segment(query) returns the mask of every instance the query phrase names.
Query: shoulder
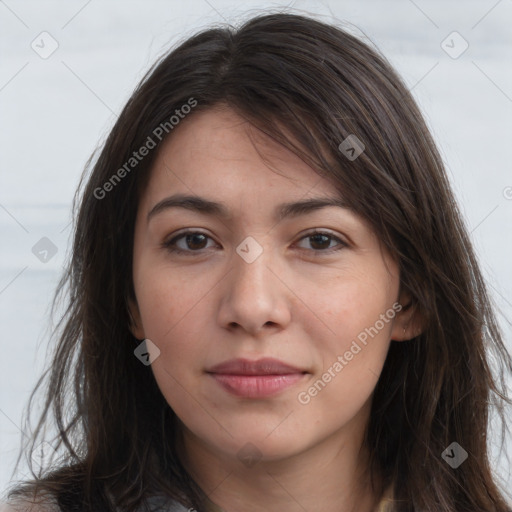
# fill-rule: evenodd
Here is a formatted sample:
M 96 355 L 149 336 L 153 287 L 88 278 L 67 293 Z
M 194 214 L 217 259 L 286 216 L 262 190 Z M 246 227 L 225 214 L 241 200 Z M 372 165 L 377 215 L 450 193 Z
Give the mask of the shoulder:
M 389 485 L 385 490 L 377 507 L 374 512 L 391 512 L 395 509 L 394 505 L 393 494 L 393 485 Z
M 60 508 L 54 500 L 48 499 L 38 502 L 33 502 L 26 499 L 18 498 L 0 502 L 0 512 L 61 512 Z
M 26 498 L 15 498 L 5 501 L 0 501 L 0 512 L 63 512 L 54 498 L 47 497 L 42 500 L 38 500 L 37 502 L 31 501 Z M 158 512 L 188 512 L 192 509 L 186 507 L 177 501 L 154 496 L 149 498 L 147 502 L 151 511 Z
M 195 509 L 188 508 L 183 505 L 177 501 L 161 496 L 157 497 L 153 496 L 148 499 L 148 504 L 151 510 L 155 512 L 189 512 Z

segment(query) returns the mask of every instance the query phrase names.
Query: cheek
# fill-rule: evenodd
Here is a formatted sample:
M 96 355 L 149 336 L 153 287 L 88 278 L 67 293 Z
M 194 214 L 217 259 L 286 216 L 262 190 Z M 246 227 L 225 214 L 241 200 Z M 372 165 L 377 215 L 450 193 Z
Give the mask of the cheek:
M 309 294 L 311 311 L 316 314 L 311 316 L 312 321 L 308 323 L 308 336 L 316 346 L 316 351 L 320 356 L 316 373 L 307 385 L 315 387 L 304 389 L 318 405 L 327 401 L 349 408 L 358 406 L 368 398 L 377 382 L 388 351 L 395 313 L 393 306 L 398 289 L 393 282 L 381 276 L 373 276 L 368 273 L 343 280 L 339 280 L 321 293 L 317 290 Z M 380 286 L 374 285 L 378 279 Z
M 378 322 L 377 328 L 385 337 L 390 335 L 394 314 L 392 308 L 398 289 L 390 279 L 383 276 L 373 275 L 369 272 L 360 274 L 353 273 L 331 281 L 321 288 L 313 283 L 303 283 L 302 287 L 311 318 L 316 320 L 313 324 L 324 333 L 323 339 L 331 339 L 333 343 L 338 344 L 340 349 L 344 347 L 346 343 L 363 333 L 361 337 Z M 379 318 L 391 309 L 384 323 Z M 319 339 L 317 330 L 315 339 Z
M 157 271 L 156 268 L 142 275 L 140 283 L 144 283 L 137 292 L 140 313 L 145 336 L 157 345 L 160 352 L 159 357 L 151 365 L 155 378 L 167 401 L 173 406 L 178 396 L 182 396 L 184 388 L 192 390 L 194 380 L 199 377 L 200 365 L 205 349 L 205 332 L 209 331 L 206 325 L 211 313 L 205 310 L 208 306 L 208 280 L 192 283 L 182 272 L 181 276 L 175 271 Z
M 197 273 L 193 274 L 189 271 L 160 264 L 152 264 L 149 260 L 141 269 L 138 274 L 138 286 L 136 292 L 143 325 L 147 337 L 166 345 L 169 338 L 182 338 L 174 333 L 192 328 L 197 325 L 198 321 L 203 315 L 208 293 L 216 283 L 205 273 L 201 279 L 197 279 Z

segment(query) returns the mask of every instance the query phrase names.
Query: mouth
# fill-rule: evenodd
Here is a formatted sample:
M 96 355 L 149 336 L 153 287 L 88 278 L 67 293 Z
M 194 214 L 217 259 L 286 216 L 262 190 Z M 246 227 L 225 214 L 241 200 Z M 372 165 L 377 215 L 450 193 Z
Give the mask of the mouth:
M 300 382 L 308 372 L 278 360 L 270 358 L 266 358 L 255 361 L 244 359 L 236 359 L 227 361 L 212 367 L 206 371 L 224 390 L 237 397 L 252 398 L 262 398 L 274 395 Z

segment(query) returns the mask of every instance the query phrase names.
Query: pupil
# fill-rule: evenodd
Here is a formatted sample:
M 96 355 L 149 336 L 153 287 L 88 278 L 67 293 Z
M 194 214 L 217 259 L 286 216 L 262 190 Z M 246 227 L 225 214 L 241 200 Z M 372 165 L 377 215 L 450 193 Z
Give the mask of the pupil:
M 202 248 L 200 247 L 194 247 L 194 238 L 195 238 L 197 242 L 197 238 L 202 237 L 204 243 L 204 238 L 206 237 L 202 234 L 193 234 L 187 236 L 187 246 L 188 244 L 190 248 Z M 199 241 L 199 245 L 201 245 L 201 244 Z
M 317 242 L 319 238 L 322 238 L 324 242 L 327 242 L 327 247 L 329 244 L 329 238 L 327 235 L 317 234 L 318 235 L 314 235 L 311 237 L 313 240 L 312 246 L 314 246 Z M 320 244 L 322 243 L 321 241 Z

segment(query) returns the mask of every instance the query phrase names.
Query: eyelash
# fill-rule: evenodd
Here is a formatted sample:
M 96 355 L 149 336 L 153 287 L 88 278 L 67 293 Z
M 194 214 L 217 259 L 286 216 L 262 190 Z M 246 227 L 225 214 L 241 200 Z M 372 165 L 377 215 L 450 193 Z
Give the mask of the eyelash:
M 169 240 L 162 243 L 162 247 L 172 253 L 182 254 L 197 255 L 204 253 L 205 249 L 193 250 L 184 250 L 176 247 L 176 242 L 182 238 L 186 237 L 187 235 L 198 234 L 203 235 L 208 238 L 211 239 L 207 234 L 200 231 L 190 230 L 181 233 Z M 339 242 L 337 247 L 324 250 L 305 249 L 303 250 L 313 251 L 314 256 L 322 256 L 327 254 L 331 254 L 344 248 L 348 247 L 348 244 L 334 235 L 328 232 L 318 230 L 306 234 L 298 241 L 318 235 L 324 235 L 335 241 Z

